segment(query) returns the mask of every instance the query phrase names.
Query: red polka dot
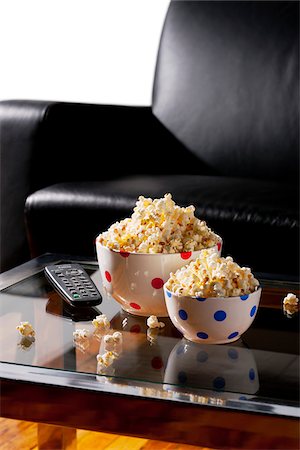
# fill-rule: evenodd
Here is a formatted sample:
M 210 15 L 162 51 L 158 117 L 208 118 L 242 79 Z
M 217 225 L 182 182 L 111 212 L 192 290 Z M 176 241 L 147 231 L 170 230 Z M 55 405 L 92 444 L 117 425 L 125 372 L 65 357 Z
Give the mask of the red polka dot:
M 218 242 L 217 245 L 218 251 L 220 251 L 221 247 L 221 242 Z
M 163 362 L 161 358 L 157 356 L 153 358 L 151 362 L 151 366 L 155 369 L 158 370 L 162 368 L 163 366 Z
M 181 254 L 181 258 L 185 260 L 190 258 L 192 254 L 192 252 L 182 252 Z
M 135 303 L 131 302 L 130 305 L 131 307 L 138 310 L 141 309 L 141 306 Z
M 129 253 L 128 252 L 120 251 L 120 255 L 125 258 L 129 257 Z
M 135 333 L 140 333 L 141 329 L 140 325 L 138 324 L 134 324 L 132 327 L 131 325 L 130 332 Z
M 107 271 L 105 271 L 105 276 L 107 281 L 110 282 L 111 282 L 112 278 L 110 273 Z
M 163 287 L 164 281 L 160 278 L 154 278 L 153 280 L 152 278 L 151 284 L 153 288 L 157 289 L 161 289 Z

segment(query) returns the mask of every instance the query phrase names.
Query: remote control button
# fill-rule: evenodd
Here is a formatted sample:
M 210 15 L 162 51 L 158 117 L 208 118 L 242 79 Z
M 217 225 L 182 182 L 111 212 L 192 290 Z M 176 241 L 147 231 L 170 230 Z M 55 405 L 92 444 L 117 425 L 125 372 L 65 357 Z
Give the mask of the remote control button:
M 80 295 L 78 294 L 73 294 L 73 298 L 76 299 L 80 298 Z

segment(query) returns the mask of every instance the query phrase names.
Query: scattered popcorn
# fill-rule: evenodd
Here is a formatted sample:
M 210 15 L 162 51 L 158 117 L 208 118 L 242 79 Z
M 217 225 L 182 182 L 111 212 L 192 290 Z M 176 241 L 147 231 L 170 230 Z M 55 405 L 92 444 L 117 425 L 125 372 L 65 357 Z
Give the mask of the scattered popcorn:
M 88 338 L 89 334 L 89 331 L 85 329 L 76 329 L 73 333 L 73 337 L 75 340 L 79 340 Z
M 93 326 L 95 327 L 96 331 L 107 331 L 110 327 L 110 322 L 107 318 L 105 314 L 101 314 L 103 315 L 96 316 L 96 317 L 92 322 Z
M 147 198 L 140 196 L 137 201 L 132 216 L 114 224 L 105 232 L 100 234 L 97 239 L 101 244 L 109 248 L 117 251 L 143 253 L 172 253 L 193 251 L 205 248 L 213 247 L 219 241 L 219 237 L 208 228 L 205 222 L 200 220 L 194 216 L 195 207 L 191 205 L 187 207 L 179 207 L 172 199 L 171 194 L 165 194 L 164 198 L 156 199 Z
M 35 332 L 31 324 L 27 321 L 23 322 L 20 322 L 20 326 L 19 324 L 16 328 L 22 336 L 24 336 L 29 337 L 27 336 L 33 337 L 35 336 Z
M 289 317 L 290 317 L 298 311 L 298 306 L 299 300 L 294 293 L 289 293 L 283 300 L 283 309 L 285 314 Z
M 197 259 L 189 264 L 170 274 L 170 277 L 166 284 L 166 288 L 177 295 L 203 297 L 203 298 L 212 297 L 224 297 L 239 296 L 251 293 L 258 289 L 259 283 L 254 277 L 249 268 L 241 267 L 230 257 L 220 257 L 214 249 L 211 249 L 202 251 Z
M 155 328 L 162 328 L 166 325 L 162 322 L 159 322 L 157 317 L 153 315 L 151 315 L 147 320 L 147 326 L 152 329 Z
M 117 352 L 116 351 L 122 344 L 122 333 L 117 331 L 110 335 L 105 335 L 103 338 L 103 339 L 105 350 L 115 350 L 116 353 L 120 354 L 120 350 Z
M 107 367 L 111 366 L 115 359 L 117 359 L 119 355 L 115 352 L 112 351 L 108 351 L 101 355 L 99 353 L 96 358 L 97 360 L 98 366 L 97 371 Z
M 150 345 L 151 346 L 155 344 L 157 340 L 157 338 L 159 334 L 159 328 L 148 328 L 147 331 L 147 340 L 149 341 Z

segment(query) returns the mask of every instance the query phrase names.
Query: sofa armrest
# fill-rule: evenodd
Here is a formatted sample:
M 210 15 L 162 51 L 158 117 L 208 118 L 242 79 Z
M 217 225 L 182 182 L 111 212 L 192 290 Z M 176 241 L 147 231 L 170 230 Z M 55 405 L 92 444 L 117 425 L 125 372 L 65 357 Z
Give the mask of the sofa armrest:
M 21 101 L 4 101 L 0 103 L 0 149 L 1 163 L 0 167 L 1 193 L 0 208 L 1 206 L 0 247 L 0 272 L 4 271 L 29 258 L 29 251 L 26 242 L 24 218 L 24 206 L 27 195 L 31 192 L 30 185 L 30 173 L 33 155 L 37 137 L 38 130 L 51 103 L 47 102 Z
M 116 155 L 107 147 L 109 138 L 115 149 L 127 148 L 126 141 L 133 132 L 133 128 L 146 128 L 144 122 L 152 116 L 151 108 L 91 105 L 75 104 L 59 102 L 9 100 L 0 102 L 0 134 L 1 178 L 0 271 L 2 272 L 29 259 L 30 255 L 26 237 L 24 218 L 24 207 L 27 196 L 38 189 L 59 182 L 80 180 L 85 181 L 116 176 L 116 166 L 123 171 L 124 167 L 121 163 L 118 167 Z

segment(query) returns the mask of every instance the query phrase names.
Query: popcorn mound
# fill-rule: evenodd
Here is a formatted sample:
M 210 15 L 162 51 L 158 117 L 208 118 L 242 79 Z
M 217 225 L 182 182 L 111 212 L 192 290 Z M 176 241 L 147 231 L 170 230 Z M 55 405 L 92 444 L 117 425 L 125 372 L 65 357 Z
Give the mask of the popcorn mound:
M 164 198 L 154 200 L 140 196 L 137 201 L 132 216 L 114 224 L 105 232 L 99 235 L 97 239 L 101 244 L 113 250 L 131 253 L 174 253 L 200 250 L 204 248 L 212 247 L 218 242 L 218 238 L 205 223 L 194 216 L 195 206 L 179 207 L 172 199 L 171 194 L 165 194 Z
M 166 288 L 174 294 L 185 296 L 192 296 L 205 298 L 212 297 L 230 297 L 250 294 L 258 288 L 259 282 L 254 277 L 249 268 L 241 267 L 230 257 L 220 257 L 212 248 L 211 250 L 204 250 L 196 260 L 178 270 L 174 273 L 171 273 L 169 279 L 166 284 Z

